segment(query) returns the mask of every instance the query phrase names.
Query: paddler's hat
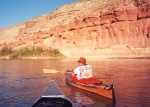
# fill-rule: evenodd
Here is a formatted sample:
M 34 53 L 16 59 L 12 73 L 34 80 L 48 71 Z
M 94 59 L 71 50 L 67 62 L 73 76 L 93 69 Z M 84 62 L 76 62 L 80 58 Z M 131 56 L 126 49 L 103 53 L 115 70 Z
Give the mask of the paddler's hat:
M 77 61 L 79 62 L 85 65 L 86 65 L 86 59 L 83 57 L 79 57 L 81 58 Z

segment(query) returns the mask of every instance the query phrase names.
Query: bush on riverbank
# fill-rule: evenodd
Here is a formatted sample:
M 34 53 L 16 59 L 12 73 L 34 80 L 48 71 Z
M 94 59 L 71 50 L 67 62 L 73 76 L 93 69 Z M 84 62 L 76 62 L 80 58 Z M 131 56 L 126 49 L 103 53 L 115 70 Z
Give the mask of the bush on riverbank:
M 5 46 L 0 50 L 0 56 L 3 57 L 1 56 L 6 56 L 10 58 L 16 58 L 29 57 L 33 57 L 31 56 L 36 57 L 42 57 L 40 56 L 45 57 L 63 57 L 63 54 L 58 51 L 60 50 L 50 48 L 48 49 L 44 49 L 40 47 L 38 47 L 30 49 L 27 47 L 21 48 L 17 50 L 12 50 Z

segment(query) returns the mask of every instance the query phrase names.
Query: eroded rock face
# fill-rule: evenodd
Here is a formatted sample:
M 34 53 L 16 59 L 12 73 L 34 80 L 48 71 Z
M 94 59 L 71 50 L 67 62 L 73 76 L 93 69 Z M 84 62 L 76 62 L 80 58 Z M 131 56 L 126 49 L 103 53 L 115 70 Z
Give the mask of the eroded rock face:
M 93 55 L 117 53 L 122 53 L 126 54 L 131 53 L 150 53 L 150 2 L 147 0 L 89 0 L 85 0 L 85 1 L 64 5 L 53 12 L 49 14 L 34 18 L 27 22 L 22 26 L 15 28 L 15 26 L 11 28 L 17 30 L 13 30 L 7 29 L 8 33 L 14 35 L 10 37 L 15 39 L 11 41 L 4 40 L 0 42 L 0 47 L 6 45 L 13 49 L 17 49 L 21 47 L 25 47 L 26 46 L 30 48 L 40 46 L 44 48 L 48 48 L 50 47 L 58 49 L 63 53 L 68 56 L 77 55 Z M 0 29 L 0 34 L 3 35 L 7 34 L 4 29 Z

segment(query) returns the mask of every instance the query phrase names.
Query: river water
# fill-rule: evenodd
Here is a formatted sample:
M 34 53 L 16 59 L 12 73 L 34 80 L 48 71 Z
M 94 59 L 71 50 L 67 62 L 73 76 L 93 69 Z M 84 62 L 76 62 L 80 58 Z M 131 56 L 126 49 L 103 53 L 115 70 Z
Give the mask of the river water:
M 115 93 L 116 103 L 114 104 L 108 99 L 85 91 L 79 90 L 69 86 L 65 81 L 64 70 L 67 68 L 73 68 L 77 66 L 77 59 L 28 59 L 22 60 L 0 60 L 0 107 L 30 107 L 39 96 L 44 92 L 48 85 L 51 79 L 54 79 L 58 85 L 65 95 L 75 103 L 79 107 L 136 107 L 146 107 L 150 106 L 150 59 L 87 59 L 88 63 L 93 67 L 93 75 L 98 78 L 99 78 L 106 84 L 114 84 L 115 88 Z M 43 74 L 43 68 L 53 68 L 60 71 L 60 73 L 54 74 Z

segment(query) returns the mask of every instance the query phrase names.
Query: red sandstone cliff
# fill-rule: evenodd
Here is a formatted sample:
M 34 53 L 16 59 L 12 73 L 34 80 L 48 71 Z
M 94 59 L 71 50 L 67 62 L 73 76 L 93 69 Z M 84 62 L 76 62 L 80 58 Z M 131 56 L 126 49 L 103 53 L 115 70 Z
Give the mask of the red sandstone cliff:
M 53 12 L 49 14 L 34 18 L 27 22 L 23 23 L 20 25 L 9 27 L 11 28 L 0 29 L 0 48 L 6 45 L 12 49 L 17 49 L 21 47 L 34 47 L 41 46 L 44 48 L 48 48 L 50 47 L 58 49 L 63 53 L 68 56 L 77 55 L 90 55 L 111 54 L 115 54 L 120 53 L 125 54 L 134 53 L 132 54 L 146 53 L 150 55 L 150 0 L 84 0 L 86 1 L 78 2 L 74 3 L 65 5 L 57 9 Z

